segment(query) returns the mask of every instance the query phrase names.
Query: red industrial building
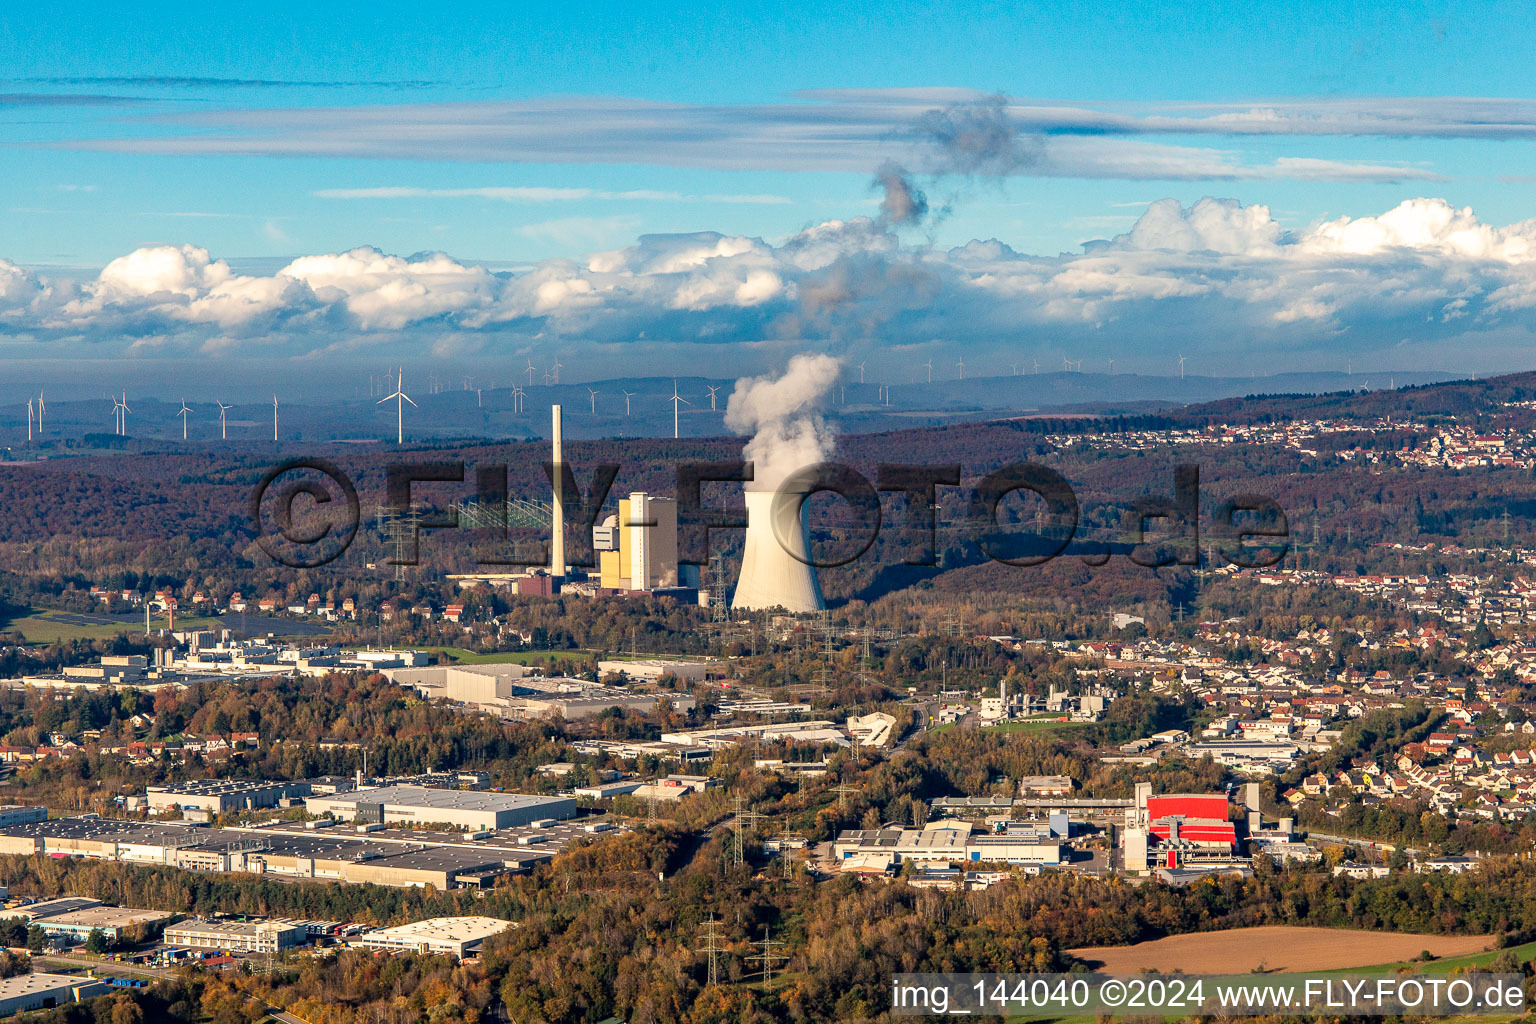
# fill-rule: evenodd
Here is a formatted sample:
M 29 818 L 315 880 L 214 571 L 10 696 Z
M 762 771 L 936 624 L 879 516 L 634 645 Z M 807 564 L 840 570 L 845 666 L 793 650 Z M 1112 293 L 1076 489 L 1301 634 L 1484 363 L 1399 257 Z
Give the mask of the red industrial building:
M 1224 847 L 1228 850 L 1234 849 L 1237 841 L 1235 823 L 1230 820 L 1226 795 L 1219 794 L 1172 794 L 1148 797 L 1146 803 L 1148 832 L 1162 842 L 1174 840 L 1203 847 Z

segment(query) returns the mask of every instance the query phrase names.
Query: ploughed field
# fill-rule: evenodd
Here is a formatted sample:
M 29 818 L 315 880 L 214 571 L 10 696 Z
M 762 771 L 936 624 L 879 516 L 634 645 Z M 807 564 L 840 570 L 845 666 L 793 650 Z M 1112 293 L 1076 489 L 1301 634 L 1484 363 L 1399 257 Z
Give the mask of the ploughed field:
M 1244 973 L 1261 968 L 1268 971 L 1307 971 L 1363 967 L 1414 959 L 1425 949 L 1437 957 L 1463 956 L 1489 949 L 1493 940 L 1486 936 L 1451 936 L 1291 926 L 1266 926 L 1178 935 L 1128 946 L 1090 947 L 1068 950 L 1072 955 L 1107 973 L 1134 973 L 1143 969 L 1164 972 L 1180 970 L 1186 973 Z

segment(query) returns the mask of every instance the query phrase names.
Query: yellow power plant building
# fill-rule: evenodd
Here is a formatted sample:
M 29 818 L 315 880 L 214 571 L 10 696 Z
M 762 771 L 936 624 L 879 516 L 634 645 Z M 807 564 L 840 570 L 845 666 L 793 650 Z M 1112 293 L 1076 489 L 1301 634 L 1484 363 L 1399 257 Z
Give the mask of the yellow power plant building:
M 652 496 L 644 492 L 635 492 L 620 500 L 618 514 L 609 516 L 594 531 L 594 545 L 598 554 L 601 586 L 607 589 L 624 590 L 650 590 L 679 585 L 677 550 L 677 508 L 675 499 Z

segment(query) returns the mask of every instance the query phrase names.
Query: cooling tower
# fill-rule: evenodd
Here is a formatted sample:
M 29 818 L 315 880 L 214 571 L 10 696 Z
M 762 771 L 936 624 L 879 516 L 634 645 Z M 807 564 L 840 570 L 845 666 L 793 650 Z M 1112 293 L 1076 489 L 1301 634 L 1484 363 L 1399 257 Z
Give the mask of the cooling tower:
M 733 610 L 761 610 L 781 607 L 790 612 L 803 613 L 823 609 L 824 603 L 814 569 L 803 560 L 808 558 L 809 545 L 805 517 L 796 513 L 802 504 L 800 495 L 761 490 L 746 490 L 745 494 L 748 522 L 742 566 L 732 604 Z

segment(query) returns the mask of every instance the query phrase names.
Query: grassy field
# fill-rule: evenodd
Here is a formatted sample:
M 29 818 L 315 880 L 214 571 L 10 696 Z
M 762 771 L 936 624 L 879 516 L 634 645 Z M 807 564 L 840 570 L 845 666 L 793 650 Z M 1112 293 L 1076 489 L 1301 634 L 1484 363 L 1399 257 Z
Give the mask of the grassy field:
M 479 653 L 456 647 L 428 647 L 422 649 L 443 654 L 455 664 L 485 664 L 506 663 L 527 664 L 531 662 L 548 660 L 552 658 L 558 661 L 579 661 L 591 656 L 591 652 L 583 651 L 551 651 Z
M 108 639 L 124 633 L 141 633 L 144 627 L 142 618 L 132 622 L 122 621 L 105 621 L 107 616 L 74 613 L 50 609 L 32 609 L 30 614 L 12 619 L 0 627 L 0 633 L 20 634 L 29 643 L 51 643 L 72 639 L 95 640 Z M 214 619 L 203 617 L 177 617 L 178 628 L 217 628 L 219 624 Z M 152 628 L 163 628 L 168 625 L 165 616 L 151 617 Z
M 1445 957 L 1429 962 L 1411 960 L 1372 965 L 1363 968 L 1349 969 L 1353 973 L 1389 973 L 1405 967 L 1410 967 L 1424 973 L 1435 974 L 1449 973 L 1455 970 L 1468 967 L 1479 968 L 1485 967 L 1504 952 L 1512 952 L 1520 963 L 1536 959 L 1536 942 L 1501 949 L 1493 949 L 1466 955 Z
M 987 728 L 994 731 L 1009 733 L 1018 732 L 1033 735 L 1074 730 L 1090 724 L 1085 722 L 1063 722 L 1053 718 L 1004 722 Z

